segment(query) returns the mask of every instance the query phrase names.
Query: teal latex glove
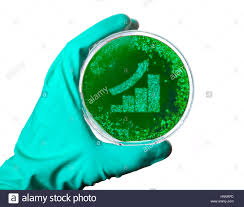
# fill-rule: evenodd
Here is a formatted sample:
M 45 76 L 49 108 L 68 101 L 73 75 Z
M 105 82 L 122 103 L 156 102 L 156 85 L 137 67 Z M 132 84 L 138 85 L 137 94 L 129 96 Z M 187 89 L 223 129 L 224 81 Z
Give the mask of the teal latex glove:
M 119 146 L 101 142 L 94 136 L 89 127 L 84 120 L 81 108 L 81 101 L 78 89 L 81 65 L 89 53 L 89 48 L 96 42 L 113 33 L 125 30 L 138 28 L 138 23 L 125 15 L 119 14 L 108 18 L 98 23 L 68 43 L 58 56 L 48 71 L 41 96 L 33 112 L 21 133 L 18 141 L 15 147 L 15 155 L 5 162 L 0 169 L 0 189 L 20 190 L 25 189 L 80 189 L 111 177 L 119 177 L 124 174 L 131 172 L 150 165 L 164 159 L 170 155 L 171 151 L 171 146 L 169 142 L 165 141 L 159 144 L 151 146 L 149 150 L 145 150 L 145 146 Z

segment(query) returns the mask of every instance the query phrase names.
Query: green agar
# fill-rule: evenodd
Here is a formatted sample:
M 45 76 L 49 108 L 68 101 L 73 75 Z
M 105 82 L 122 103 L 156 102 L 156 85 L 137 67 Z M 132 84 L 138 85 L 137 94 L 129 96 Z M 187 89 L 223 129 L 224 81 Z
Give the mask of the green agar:
M 182 117 L 189 101 L 190 85 L 188 75 L 184 65 L 179 56 L 168 46 L 164 43 L 151 37 L 138 35 L 132 35 L 128 36 L 123 36 L 112 40 L 99 49 L 90 60 L 85 70 L 82 85 L 82 94 L 86 108 L 100 127 L 111 136 L 121 141 L 136 141 L 151 140 L 162 136 L 174 128 Z

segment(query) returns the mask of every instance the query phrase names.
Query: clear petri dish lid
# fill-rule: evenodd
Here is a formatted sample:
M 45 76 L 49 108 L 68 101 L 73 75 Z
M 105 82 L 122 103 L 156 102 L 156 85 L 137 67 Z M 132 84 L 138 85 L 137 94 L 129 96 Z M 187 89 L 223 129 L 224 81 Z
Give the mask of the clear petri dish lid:
M 83 113 L 86 121 L 97 138 L 102 141 L 120 145 L 142 145 L 158 143 L 163 141 L 177 130 L 181 126 L 188 115 L 192 105 L 194 88 L 192 74 L 189 66 L 182 54 L 174 45 L 165 39 L 157 35 L 146 32 L 134 30 L 130 30 L 113 34 L 95 44 L 81 67 L 79 88 L 81 96 Z

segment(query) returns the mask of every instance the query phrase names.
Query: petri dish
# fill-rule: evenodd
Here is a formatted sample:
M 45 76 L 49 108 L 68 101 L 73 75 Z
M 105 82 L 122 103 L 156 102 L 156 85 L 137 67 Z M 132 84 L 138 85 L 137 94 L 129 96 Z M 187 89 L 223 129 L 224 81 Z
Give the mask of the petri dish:
M 179 50 L 171 43 L 165 39 L 157 35 L 145 32 L 134 30 L 130 30 L 113 34 L 95 44 L 90 51 L 88 56 L 81 67 L 79 88 L 81 96 L 83 113 L 86 121 L 97 138 L 102 141 L 120 145 L 142 145 L 158 143 L 163 141 L 177 130 L 182 124 L 186 118 L 191 108 L 193 97 L 193 80 L 189 65 Z

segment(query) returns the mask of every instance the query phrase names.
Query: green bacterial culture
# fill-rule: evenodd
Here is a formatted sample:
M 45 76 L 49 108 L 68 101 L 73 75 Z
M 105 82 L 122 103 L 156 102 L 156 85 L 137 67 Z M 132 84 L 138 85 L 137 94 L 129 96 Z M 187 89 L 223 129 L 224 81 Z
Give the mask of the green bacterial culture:
M 122 142 L 153 140 L 164 136 L 172 131 L 181 120 L 190 104 L 191 98 L 192 81 L 188 66 L 181 54 L 171 45 L 165 40 L 153 35 L 141 32 L 123 32 L 119 35 L 110 37 L 99 43 L 93 48 L 81 71 L 81 93 L 85 115 L 95 127 L 96 131 L 101 129 L 102 133 Z

